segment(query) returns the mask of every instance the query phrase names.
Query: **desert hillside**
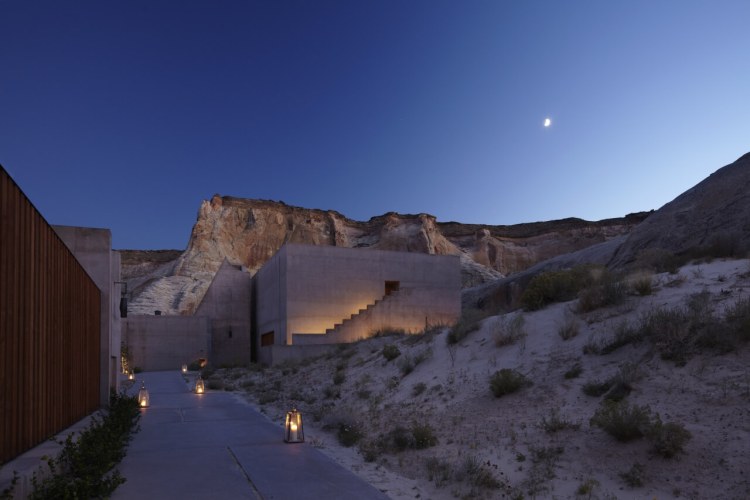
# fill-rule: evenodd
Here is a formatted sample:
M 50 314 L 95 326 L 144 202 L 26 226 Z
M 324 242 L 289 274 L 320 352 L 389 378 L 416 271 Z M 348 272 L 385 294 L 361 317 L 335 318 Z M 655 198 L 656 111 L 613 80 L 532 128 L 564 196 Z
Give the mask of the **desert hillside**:
M 415 252 L 442 255 L 457 255 L 461 257 L 463 286 L 475 286 L 523 270 L 536 263 L 558 255 L 575 251 L 626 234 L 646 217 L 646 213 L 632 214 L 623 218 L 592 222 L 572 218 L 563 220 L 503 226 L 436 222 L 436 217 L 426 214 L 410 215 L 390 213 L 362 222 L 352 220 L 336 212 L 296 207 L 279 202 L 244 199 L 218 195 L 202 203 L 186 250 L 180 254 L 131 251 L 123 251 L 122 273 L 128 283 L 131 296 L 130 311 L 135 314 L 150 314 L 157 309 L 167 314 L 190 314 L 197 307 L 215 273 L 224 259 L 254 274 L 285 242 Z
M 339 347 L 327 356 L 266 369 L 238 367 L 206 372 L 212 390 L 234 390 L 280 424 L 284 412 L 295 406 L 304 414 L 307 442 L 320 448 L 394 498 L 581 498 L 738 499 L 750 497 L 748 440 L 750 436 L 750 348 L 750 261 L 704 259 L 664 273 L 609 274 L 601 268 L 579 268 L 577 276 L 587 275 L 588 283 L 573 300 L 544 304 L 526 297 L 527 304 L 542 308 L 486 317 L 466 316 L 456 328 L 432 331 L 420 336 L 386 335 Z M 556 275 L 565 281 L 573 275 Z

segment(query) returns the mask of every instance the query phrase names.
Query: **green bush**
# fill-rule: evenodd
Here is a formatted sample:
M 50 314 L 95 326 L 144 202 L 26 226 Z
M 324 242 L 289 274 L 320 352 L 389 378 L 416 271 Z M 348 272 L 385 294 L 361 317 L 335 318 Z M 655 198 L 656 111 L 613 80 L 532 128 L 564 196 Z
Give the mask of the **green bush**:
M 383 347 L 382 352 L 383 357 L 388 361 L 391 361 L 401 355 L 401 352 L 397 346 L 393 344 L 388 344 Z
M 583 371 L 582 366 L 580 362 L 576 362 L 571 368 L 564 373 L 564 379 L 573 379 L 579 377 Z
M 629 470 L 620 474 L 620 476 L 629 487 L 642 487 L 645 482 L 644 475 L 645 477 L 645 469 L 643 465 L 637 462 L 636 461 Z
M 603 272 L 595 283 L 584 289 L 579 292 L 578 312 L 589 312 L 603 307 L 620 304 L 624 299 L 626 295 L 626 287 L 617 277 L 607 272 Z
M 346 447 L 350 447 L 357 443 L 362 438 L 364 434 L 362 430 L 358 424 L 352 420 L 347 420 L 339 423 L 338 428 L 337 437 L 340 444 Z
M 586 383 L 582 386 L 582 392 L 588 396 L 595 397 L 599 397 L 603 395 L 609 391 L 612 385 L 611 380 L 603 381 L 594 380 Z
M 626 401 L 617 402 L 611 401 L 604 401 L 597 410 L 590 421 L 590 425 L 600 427 L 619 441 L 624 442 L 630 441 L 647 435 L 651 428 L 652 424 L 652 420 L 650 408 L 646 406 L 629 405 Z
M 434 434 L 433 428 L 428 424 L 422 424 L 414 423 L 411 428 L 411 432 L 413 439 L 413 447 L 416 449 L 425 449 L 434 446 L 438 443 L 438 439 Z
M 140 416 L 139 406 L 136 398 L 112 392 L 109 411 L 103 418 L 92 417 L 91 425 L 81 433 L 75 442 L 71 433 L 63 443 L 62 451 L 58 457 L 46 459 L 51 475 L 42 481 L 38 480 L 35 474 L 32 478 L 33 490 L 29 498 L 34 500 L 56 498 L 107 498 L 125 479 L 114 468 L 125 455 L 125 450 L 133 432 L 137 430 L 137 422 Z
M 540 428 L 544 430 L 548 434 L 553 434 L 567 429 L 576 430 L 580 428 L 580 424 L 572 422 L 569 420 L 561 416 L 557 410 L 553 409 L 550 413 L 549 417 L 543 417 L 539 425 Z
M 521 373 L 515 370 L 504 368 L 494 373 L 490 380 L 490 387 L 493 394 L 498 398 L 517 391 L 525 386 L 532 385 L 531 381 Z
M 551 303 L 567 301 L 575 299 L 579 291 L 594 282 L 596 276 L 603 269 L 599 266 L 582 265 L 566 270 L 543 272 L 533 277 L 523 292 L 520 300 L 523 307 L 527 310 L 538 310 Z
M 346 375 L 344 371 L 338 371 L 338 370 L 334 373 L 333 378 L 333 384 L 336 385 L 341 385 L 346 379 Z
M 566 314 L 564 318 L 562 323 L 558 325 L 558 335 L 564 340 L 568 340 L 573 338 L 577 336 L 579 332 L 580 328 L 579 322 L 575 316 L 571 314 Z
M 648 436 L 652 444 L 652 448 L 655 453 L 665 458 L 671 458 L 684 451 L 684 446 L 692 437 L 691 433 L 685 429 L 684 425 L 672 422 L 664 424 L 658 418 L 649 431 Z
M 425 383 L 421 382 L 416 384 L 412 387 L 412 397 L 416 397 L 420 395 L 425 391 L 427 387 Z

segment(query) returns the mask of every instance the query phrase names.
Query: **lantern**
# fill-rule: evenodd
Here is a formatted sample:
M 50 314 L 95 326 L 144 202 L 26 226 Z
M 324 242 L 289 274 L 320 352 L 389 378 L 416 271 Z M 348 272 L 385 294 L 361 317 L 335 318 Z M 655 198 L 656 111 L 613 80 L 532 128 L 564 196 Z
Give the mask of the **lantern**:
M 183 374 L 185 374 L 189 371 L 188 370 L 187 364 L 182 364 L 181 370 Z
M 195 393 L 198 394 L 203 394 L 205 391 L 205 385 L 203 380 L 199 375 L 196 381 L 195 386 Z
M 303 424 L 301 414 L 295 409 L 293 409 L 286 414 L 285 429 L 285 437 L 284 441 L 287 443 L 299 443 L 304 442 Z
M 128 372 L 128 380 L 135 380 L 134 373 L 135 372 L 132 371 Z
M 138 393 L 138 403 L 141 408 L 145 408 L 149 406 L 149 394 L 145 386 L 145 382 L 142 382 L 142 386 Z

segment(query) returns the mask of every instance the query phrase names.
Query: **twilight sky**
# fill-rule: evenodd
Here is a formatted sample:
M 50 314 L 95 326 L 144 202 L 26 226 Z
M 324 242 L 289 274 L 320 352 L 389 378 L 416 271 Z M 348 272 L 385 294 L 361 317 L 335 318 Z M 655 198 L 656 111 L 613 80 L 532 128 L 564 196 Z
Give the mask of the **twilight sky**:
M 390 211 L 433 214 L 441 221 L 506 224 L 571 217 L 597 220 L 657 208 L 750 149 L 750 2 L 746 0 L 509 1 L 493 0 L 188 1 L 142 0 L 0 0 L 0 161 L 50 223 L 111 228 L 114 248 L 185 248 L 200 202 L 215 194 L 276 200 L 310 208 L 333 209 L 359 221 Z

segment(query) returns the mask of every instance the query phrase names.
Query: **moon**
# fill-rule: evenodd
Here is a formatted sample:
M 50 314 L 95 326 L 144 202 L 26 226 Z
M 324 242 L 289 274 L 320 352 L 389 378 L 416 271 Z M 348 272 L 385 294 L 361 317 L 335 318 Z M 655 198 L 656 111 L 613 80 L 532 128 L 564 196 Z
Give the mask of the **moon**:
M 551 119 L 548 117 L 544 119 L 543 127 L 547 128 L 551 126 Z

